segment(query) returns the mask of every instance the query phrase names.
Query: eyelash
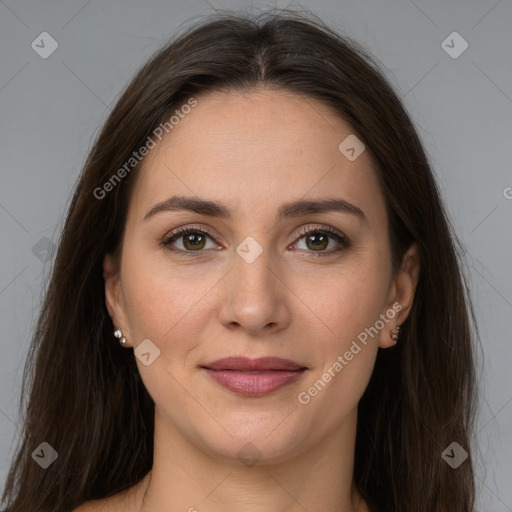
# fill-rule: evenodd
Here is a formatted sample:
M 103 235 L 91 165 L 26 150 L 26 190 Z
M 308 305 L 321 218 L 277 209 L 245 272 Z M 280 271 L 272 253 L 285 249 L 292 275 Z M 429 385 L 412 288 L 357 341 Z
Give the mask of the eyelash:
M 329 226 L 323 227 L 308 227 L 304 228 L 298 233 L 298 237 L 293 244 L 294 245 L 305 236 L 315 233 L 326 234 L 335 239 L 341 245 L 334 250 L 317 252 L 313 251 L 308 251 L 308 258 L 314 258 L 334 255 L 349 247 L 350 243 L 349 239 L 341 232 Z M 196 253 L 202 253 L 202 250 L 194 251 L 186 251 L 169 247 L 177 239 L 191 233 L 195 233 L 206 234 L 217 244 L 215 237 L 208 229 L 204 228 L 200 229 L 191 227 L 179 228 L 167 235 L 160 244 L 170 252 L 186 257 L 196 257 Z

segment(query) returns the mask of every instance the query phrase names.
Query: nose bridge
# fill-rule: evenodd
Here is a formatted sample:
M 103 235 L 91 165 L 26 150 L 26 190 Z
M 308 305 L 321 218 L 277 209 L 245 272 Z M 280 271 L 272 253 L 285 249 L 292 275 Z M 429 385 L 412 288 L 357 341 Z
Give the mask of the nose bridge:
M 234 261 L 234 277 L 237 294 L 240 296 L 265 293 L 266 294 L 272 294 L 274 287 L 272 282 L 275 278 L 272 268 L 271 251 L 267 241 L 263 241 L 261 236 L 259 237 L 260 243 L 253 236 L 247 236 L 236 248 L 236 255 Z
M 274 268 L 277 263 L 272 261 L 271 251 L 266 242 L 259 243 L 254 237 L 246 237 L 236 248 L 232 271 L 229 276 L 222 318 L 224 323 L 231 324 L 236 323 L 247 329 L 255 332 L 270 324 L 275 325 L 280 324 L 285 320 L 287 307 L 284 303 L 284 294 L 279 289 L 282 284 L 276 275 L 276 271 Z

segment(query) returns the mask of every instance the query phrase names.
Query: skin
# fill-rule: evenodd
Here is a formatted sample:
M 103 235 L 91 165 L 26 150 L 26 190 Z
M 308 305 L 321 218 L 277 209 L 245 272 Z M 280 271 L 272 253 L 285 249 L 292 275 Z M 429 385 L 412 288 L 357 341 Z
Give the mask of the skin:
M 121 327 L 130 347 L 136 347 L 147 338 L 162 352 L 148 367 L 136 359 L 140 374 L 155 403 L 154 464 L 142 511 L 224 511 L 292 512 L 308 510 L 369 511 L 353 484 L 354 447 L 357 418 L 357 405 L 367 385 L 378 350 L 394 346 L 390 331 L 405 321 L 411 307 L 419 271 L 417 247 L 411 246 L 398 273 L 392 272 L 385 205 L 369 150 L 350 162 L 337 147 L 352 131 L 350 126 L 317 101 L 288 92 L 259 89 L 248 94 L 217 92 L 197 97 L 198 105 L 150 152 L 137 179 L 130 202 L 120 262 L 107 255 L 104 264 L 106 303 L 115 327 Z M 226 390 L 210 378 L 199 366 L 230 355 L 257 357 L 271 355 L 293 360 L 308 369 L 297 382 L 263 397 L 246 397 Z M 298 402 L 298 394 L 309 389 L 351 345 L 365 328 L 369 328 L 398 301 L 402 308 L 338 374 L 306 406 Z M 277 220 L 276 211 L 284 202 L 323 198 L 342 198 L 363 210 L 366 221 L 350 213 L 327 212 Z M 144 216 L 156 204 L 178 194 L 222 202 L 233 211 L 233 219 L 220 219 L 188 211 L 164 211 L 144 220 Z M 150 474 L 126 492 L 94 503 L 94 509 L 139 511 Z M 170 247 L 194 254 L 190 258 L 173 253 L 160 243 L 179 226 L 210 229 L 216 239 L 207 236 L 198 253 L 181 235 Z M 298 235 L 301 227 L 337 229 L 350 239 L 350 245 L 337 253 L 327 254 L 341 245 L 329 235 L 329 243 L 317 250 L 309 235 Z M 249 235 L 262 247 L 262 253 L 250 264 L 237 254 L 236 248 Z M 244 465 L 236 454 L 250 441 L 261 457 L 253 466 Z

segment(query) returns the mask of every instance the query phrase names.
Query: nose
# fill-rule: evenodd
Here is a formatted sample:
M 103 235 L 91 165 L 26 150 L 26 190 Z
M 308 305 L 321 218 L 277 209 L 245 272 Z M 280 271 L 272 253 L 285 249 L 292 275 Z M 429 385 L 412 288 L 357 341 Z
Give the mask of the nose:
M 267 336 L 286 328 L 289 324 L 291 319 L 290 308 L 291 292 L 285 282 L 282 267 L 280 272 L 279 264 L 276 260 L 271 258 L 268 249 L 264 248 L 262 252 L 254 261 L 250 262 L 236 253 L 234 257 L 233 268 L 223 280 L 222 304 L 220 310 L 220 321 L 227 328 L 231 330 L 239 330 L 255 336 Z

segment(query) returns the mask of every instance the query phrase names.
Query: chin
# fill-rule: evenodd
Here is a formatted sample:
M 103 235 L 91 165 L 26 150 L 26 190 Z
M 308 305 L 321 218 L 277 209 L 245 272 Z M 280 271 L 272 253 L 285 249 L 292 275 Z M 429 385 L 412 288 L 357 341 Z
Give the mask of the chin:
M 228 419 L 224 417 L 218 420 L 225 429 L 211 425 L 202 425 L 208 428 L 198 433 L 202 438 L 202 443 L 212 452 L 221 457 L 238 461 L 245 465 L 250 466 L 257 464 L 275 464 L 283 462 L 305 451 L 308 440 L 312 441 L 312 435 L 299 426 L 297 419 L 292 413 L 287 417 L 282 413 L 272 413 L 237 412 Z

